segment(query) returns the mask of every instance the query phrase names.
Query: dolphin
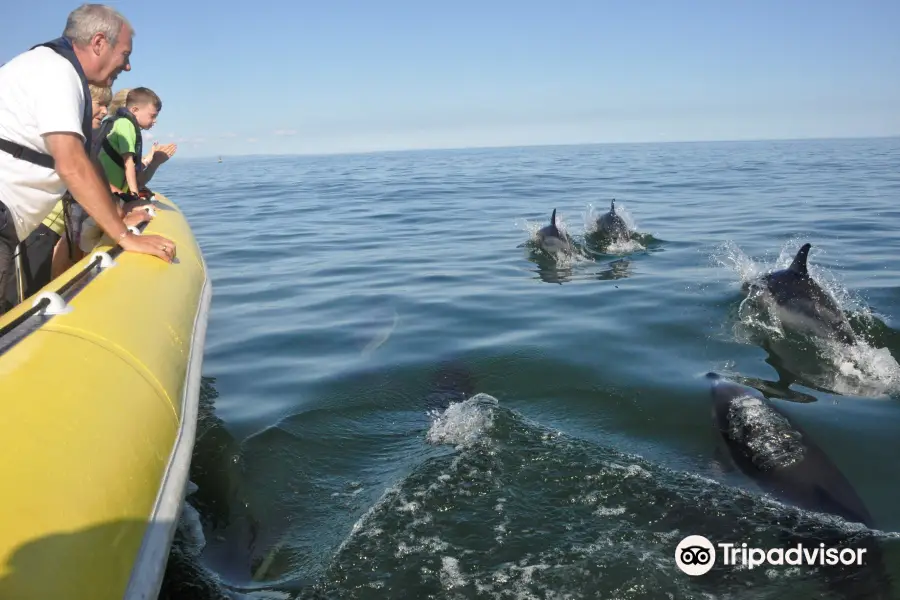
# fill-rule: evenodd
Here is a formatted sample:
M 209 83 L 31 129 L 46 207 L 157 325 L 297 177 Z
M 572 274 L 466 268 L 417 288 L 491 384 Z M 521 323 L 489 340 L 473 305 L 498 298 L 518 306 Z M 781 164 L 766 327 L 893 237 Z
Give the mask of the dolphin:
M 556 209 L 554 209 L 551 216 L 550 224 L 540 229 L 537 233 L 539 243 L 543 249 L 549 252 L 554 252 L 561 251 L 568 254 L 572 252 L 573 248 L 572 242 L 567 234 L 559 230 L 556 224 Z
M 712 410 L 714 426 L 727 448 L 735 466 L 763 489 L 781 500 L 810 511 L 835 515 L 849 522 L 861 523 L 871 530 L 877 527 L 870 513 L 850 483 L 819 446 L 795 423 L 780 411 L 758 390 L 729 381 L 714 373 L 708 373 L 707 378 L 711 380 Z M 892 597 L 892 578 L 886 571 L 884 553 L 873 531 L 851 533 L 841 528 L 797 523 L 779 536 L 790 546 L 800 543 L 809 548 L 819 546 L 865 549 L 866 557 L 863 565 L 838 565 L 822 573 L 827 586 L 845 598 L 887 599 Z M 778 526 L 784 528 L 793 519 L 778 518 Z
M 625 240 L 629 238 L 630 234 L 629 228 L 623 218 L 616 213 L 615 204 L 615 198 L 611 202 L 610 210 L 602 215 L 597 220 L 597 232 L 608 237 L 618 240 Z
M 836 515 L 850 522 L 859 522 L 870 528 L 875 528 L 873 518 L 850 483 L 819 446 L 797 425 L 789 418 L 776 409 L 772 402 L 757 390 L 725 379 L 715 373 L 705 375 L 711 382 L 712 414 L 714 424 L 736 467 L 756 482 L 759 487 L 781 500 L 811 511 Z
M 475 394 L 476 380 L 472 372 L 459 361 L 449 361 L 442 365 L 432 376 L 430 390 L 425 400 L 426 406 L 432 410 L 444 410 L 454 403 L 465 401 Z
M 835 338 L 844 343 L 854 344 L 857 338 L 846 317 L 835 300 L 809 274 L 807 264 L 808 254 L 812 244 L 806 243 L 801 247 L 788 269 L 771 272 L 745 286 L 746 291 L 765 291 L 774 301 L 779 319 L 785 324 L 811 333 L 820 337 Z

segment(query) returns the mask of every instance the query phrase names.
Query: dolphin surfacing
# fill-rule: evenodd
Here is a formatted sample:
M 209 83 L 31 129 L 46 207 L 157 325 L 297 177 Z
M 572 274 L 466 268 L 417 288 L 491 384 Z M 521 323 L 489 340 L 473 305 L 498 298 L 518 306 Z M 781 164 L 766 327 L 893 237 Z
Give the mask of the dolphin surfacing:
M 615 198 L 611 202 L 610 210 L 602 215 L 597 220 L 597 232 L 607 237 L 620 241 L 627 240 L 630 236 L 630 232 L 626 223 L 622 217 L 616 213 L 615 202 Z
M 559 230 L 556 224 L 556 209 L 553 209 L 551 217 L 550 224 L 540 229 L 537 233 L 538 241 L 540 245 L 544 250 L 552 253 L 557 252 L 563 252 L 569 255 L 573 249 L 571 240 L 567 234 Z
M 709 373 L 705 376 L 711 381 L 712 414 L 715 427 L 724 442 L 735 465 L 763 489 L 781 500 L 810 511 L 837 515 L 850 522 L 859 522 L 870 528 L 875 528 L 873 518 L 850 483 L 824 452 L 803 430 L 782 413 L 758 390 L 729 381 L 714 373 Z
M 771 272 L 748 284 L 747 289 L 765 292 L 774 302 L 779 319 L 785 324 L 811 333 L 820 337 L 833 338 L 843 343 L 854 344 L 857 338 L 846 317 L 835 300 L 809 275 L 807 261 L 811 244 L 806 243 L 799 250 L 790 266 L 786 269 Z

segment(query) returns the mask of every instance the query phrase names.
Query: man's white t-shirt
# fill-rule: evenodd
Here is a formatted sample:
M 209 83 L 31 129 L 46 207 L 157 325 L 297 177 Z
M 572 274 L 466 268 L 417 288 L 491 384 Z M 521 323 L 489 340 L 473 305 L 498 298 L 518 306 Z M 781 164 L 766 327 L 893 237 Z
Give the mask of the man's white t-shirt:
M 58 132 L 75 132 L 83 141 L 82 122 L 86 100 L 81 82 L 72 64 L 49 48 L 41 47 L 18 55 L 0 68 L 0 137 L 36 151 L 49 154 L 43 134 Z M 11 212 L 20 242 L 24 240 L 50 212 L 66 190 L 66 185 L 55 171 L 12 156 L 0 149 L 0 200 Z

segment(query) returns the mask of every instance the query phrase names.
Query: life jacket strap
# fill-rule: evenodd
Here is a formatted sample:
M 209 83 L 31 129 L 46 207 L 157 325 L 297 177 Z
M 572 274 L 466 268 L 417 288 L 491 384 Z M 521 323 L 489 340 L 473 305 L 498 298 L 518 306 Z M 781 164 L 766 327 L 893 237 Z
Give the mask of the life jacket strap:
M 74 261 L 74 250 L 75 244 L 70 231 L 72 225 L 71 210 L 71 205 L 74 201 L 74 199 L 68 191 L 62 198 L 63 208 L 64 230 L 69 259 Z
M 38 152 L 14 142 L 0 138 L 0 149 L 6 152 L 16 158 L 44 167 L 51 169 L 55 169 L 55 160 L 51 155 Z
M 120 119 L 125 119 L 130 122 L 135 129 L 136 135 L 134 156 L 136 173 L 140 173 L 144 168 L 142 160 L 142 139 L 140 127 L 135 118 L 124 108 L 120 108 L 115 114 L 107 118 L 101 126 L 99 130 L 99 144 L 97 147 L 97 153 L 102 148 L 110 159 L 120 168 L 124 170 L 125 166 L 124 160 L 122 156 L 112 145 L 108 139 L 116 122 Z
M 124 161 L 122 157 L 111 144 L 105 136 L 102 140 L 102 146 L 106 153 L 109 158 L 120 168 L 124 170 L 125 166 Z
M 90 150 L 91 145 L 92 103 L 89 90 L 89 85 L 82 67 L 75 54 L 71 41 L 63 36 L 50 41 L 33 46 L 30 51 L 40 47 L 48 47 L 71 64 L 79 78 L 82 88 L 84 99 L 84 111 L 82 117 L 82 133 L 84 137 L 84 146 L 86 152 Z M 55 161 L 51 155 L 42 152 L 38 152 L 6 139 L 0 139 L 0 149 L 17 158 L 44 167 L 55 170 Z

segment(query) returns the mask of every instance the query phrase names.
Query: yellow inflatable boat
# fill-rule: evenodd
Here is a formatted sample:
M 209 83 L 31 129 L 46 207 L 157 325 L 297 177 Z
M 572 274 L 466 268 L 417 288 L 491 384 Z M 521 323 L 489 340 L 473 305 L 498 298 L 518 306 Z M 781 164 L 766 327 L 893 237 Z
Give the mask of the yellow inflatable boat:
M 177 243 L 177 261 L 171 265 L 151 256 L 122 252 L 120 247 L 101 246 L 60 277 L 0 319 L 0 483 L 0 599 L 20 600 L 157 598 L 184 497 L 194 442 L 201 371 L 211 287 L 203 257 L 184 215 L 173 202 L 157 193 L 154 199 L 155 219 L 142 226 L 144 232 L 164 235 Z

